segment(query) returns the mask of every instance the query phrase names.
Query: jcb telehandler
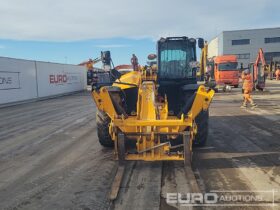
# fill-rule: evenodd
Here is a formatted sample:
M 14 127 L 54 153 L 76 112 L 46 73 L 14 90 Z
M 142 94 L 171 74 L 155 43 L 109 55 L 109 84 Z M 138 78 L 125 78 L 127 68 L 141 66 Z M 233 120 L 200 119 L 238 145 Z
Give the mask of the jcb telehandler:
M 100 76 L 100 82 L 93 87 L 92 95 L 98 109 L 96 118 L 99 142 L 106 147 L 114 147 L 116 158 L 121 161 L 128 160 L 143 160 L 147 161 L 168 160 L 182 160 L 190 164 L 193 145 L 203 146 L 206 142 L 208 130 L 208 121 L 209 115 L 208 108 L 214 95 L 214 91 L 198 85 L 196 79 L 196 66 L 193 65 L 197 59 L 196 54 L 196 39 L 184 37 L 169 37 L 161 38 L 157 43 L 157 55 L 150 55 L 149 58 L 153 59 L 157 58 L 157 62 L 150 62 L 150 65 L 142 66 L 135 70 L 122 75 L 113 69 Z M 200 38 L 198 42 L 199 47 L 203 49 L 204 41 Z

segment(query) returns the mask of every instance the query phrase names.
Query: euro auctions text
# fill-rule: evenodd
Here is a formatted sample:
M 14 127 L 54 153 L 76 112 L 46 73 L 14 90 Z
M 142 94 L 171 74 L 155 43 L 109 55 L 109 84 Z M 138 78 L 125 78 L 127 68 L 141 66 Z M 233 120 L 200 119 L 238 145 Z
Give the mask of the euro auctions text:
M 166 193 L 166 204 L 175 204 L 181 206 L 268 206 L 272 207 L 277 205 L 274 202 L 274 196 L 277 191 L 273 190 L 263 191 L 238 191 L 211 191 L 208 193 Z

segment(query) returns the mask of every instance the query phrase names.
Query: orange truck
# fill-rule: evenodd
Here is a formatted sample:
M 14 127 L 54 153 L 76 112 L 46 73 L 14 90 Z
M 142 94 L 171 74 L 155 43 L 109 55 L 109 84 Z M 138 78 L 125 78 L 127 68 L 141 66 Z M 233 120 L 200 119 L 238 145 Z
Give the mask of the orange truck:
M 227 86 L 225 85 L 233 86 L 236 88 L 238 87 L 239 83 L 239 69 L 236 67 L 238 66 L 237 57 L 234 55 L 221 55 L 223 56 L 218 56 L 214 57 L 214 76 L 216 84 L 216 85 L 221 86 Z

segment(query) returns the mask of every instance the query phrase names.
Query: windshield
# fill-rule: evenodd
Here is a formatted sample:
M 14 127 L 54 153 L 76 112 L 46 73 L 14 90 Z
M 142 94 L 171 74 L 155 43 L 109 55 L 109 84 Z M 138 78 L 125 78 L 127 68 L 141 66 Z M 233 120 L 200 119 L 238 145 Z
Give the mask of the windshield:
M 227 62 L 229 63 L 224 63 L 218 64 L 218 69 L 222 71 L 227 70 L 237 70 L 238 63 L 236 62 Z
M 174 42 L 170 43 L 166 42 L 168 43 L 163 44 L 161 48 L 160 55 L 160 71 L 159 73 L 161 78 L 181 78 L 192 77 L 193 75 L 191 64 L 195 59 L 194 55 L 194 51 L 191 47 L 186 44 L 179 42 Z

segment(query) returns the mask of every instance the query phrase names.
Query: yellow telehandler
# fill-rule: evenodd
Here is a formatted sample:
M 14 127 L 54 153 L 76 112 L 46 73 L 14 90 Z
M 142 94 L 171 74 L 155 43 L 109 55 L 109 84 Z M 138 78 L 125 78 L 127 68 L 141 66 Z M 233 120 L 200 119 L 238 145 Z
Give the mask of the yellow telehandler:
M 208 121 L 209 115 L 208 108 L 214 95 L 214 91 L 198 85 L 196 79 L 196 68 L 193 64 L 197 61 L 196 54 L 196 42 L 202 49 L 205 41 L 200 38 L 198 40 L 186 37 L 169 37 L 162 38 L 157 43 L 157 55 L 150 55 L 149 59 L 157 59 L 157 61 L 151 60 L 150 65 L 142 66 L 135 70 L 122 75 L 118 74 L 117 70 L 106 71 L 99 75 L 98 83 L 93 87 L 92 96 L 98 109 L 96 118 L 99 142 L 106 147 L 114 147 L 116 157 L 119 161 L 130 160 L 158 161 L 163 160 L 184 160 L 186 164 L 190 164 L 193 145 L 203 146 L 206 142 L 208 130 Z
M 206 143 L 208 132 L 209 106 L 214 95 L 214 90 L 208 89 L 203 85 L 197 86 L 196 39 L 184 37 L 168 37 L 162 38 L 157 42 L 157 55 L 152 54 L 148 56 L 149 61 L 147 66 L 139 66 L 129 73 L 122 74 L 112 67 L 108 72 L 108 68 L 98 74 L 98 78 L 97 83 L 93 84 L 92 91 L 92 96 L 98 109 L 96 115 L 97 131 L 100 144 L 106 147 L 114 147 L 114 153 L 116 158 L 120 162 L 109 196 L 111 200 L 116 200 L 125 169 L 125 161 L 130 160 L 156 161 L 169 160 L 173 160 L 184 161 L 185 165 L 186 175 L 194 192 L 199 192 L 199 188 L 191 168 L 192 150 L 193 145 L 202 146 Z M 102 62 L 108 65 L 111 61 L 110 53 L 106 53 Z M 204 48 L 204 40 L 199 37 L 198 44 L 199 48 Z

